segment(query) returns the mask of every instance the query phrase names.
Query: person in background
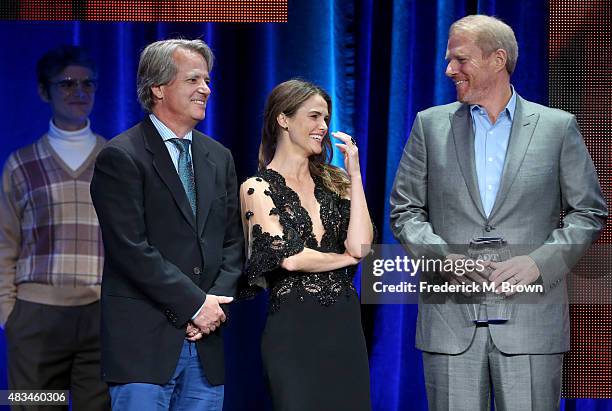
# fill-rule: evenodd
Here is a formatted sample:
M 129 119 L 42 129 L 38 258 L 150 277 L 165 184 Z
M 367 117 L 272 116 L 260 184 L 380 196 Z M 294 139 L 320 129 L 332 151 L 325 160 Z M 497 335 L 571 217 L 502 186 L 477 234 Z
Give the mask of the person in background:
M 62 46 L 49 51 L 37 62 L 38 95 L 50 106 L 52 114 L 48 131 L 34 143 L 12 153 L 4 166 L 0 196 L 0 318 L 7 340 L 9 386 L 10 390 L 43 389 L 69 390 L 74 410 L 108 410 L 110 405 L 107 387 L 100 377 L 100 291 L 103 262 L 103 246 L 98 222 L 89 193 L 96 155 L 105 143 L 104 139 L 91 131 L 89 117 L 92 110 L 97 86 L 97 67 L 84 49 L 76 46 Z

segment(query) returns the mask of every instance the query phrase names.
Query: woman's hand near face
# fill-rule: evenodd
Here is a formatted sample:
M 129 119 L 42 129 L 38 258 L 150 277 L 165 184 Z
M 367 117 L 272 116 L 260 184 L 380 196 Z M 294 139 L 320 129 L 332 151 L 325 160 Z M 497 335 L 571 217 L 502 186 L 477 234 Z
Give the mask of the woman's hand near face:
M 335 144 L 340 150 L 343 153 L 345 170 L 351 178 L 356 177 L 361 177 L 360 173 L 359 156 L 358 149 L 355 143 L 353 138 L 349 135 L 342 132 L 338 131 L 336 132 L 332 132 L 331 135 L 343 143 L 337 143 Z
M 363 247 L 371 245 L 373 238 L 373 230 L 363 187 L 359 162 L 359 153 L 354 139 L 346 133 L 340 132 L 332 132 L 332 136 L 343 142 L 335 144 L 344 155 L 345 169 L 349 176 L 351 181 L 350 188 L 348 196 L 351 202 L 349 225 L 345 245 L 348 254 L 358 261 L 366 256 L 369 251 L 369 247 Z

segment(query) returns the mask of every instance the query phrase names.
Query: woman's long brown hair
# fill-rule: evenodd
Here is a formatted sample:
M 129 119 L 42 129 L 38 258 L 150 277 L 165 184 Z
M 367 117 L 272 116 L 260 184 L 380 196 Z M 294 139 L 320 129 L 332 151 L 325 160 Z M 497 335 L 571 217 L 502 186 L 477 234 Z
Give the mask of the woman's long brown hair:
M 330 96 L 320 87 L 312 83 L 299 79 L 292 79 L 276 86 L 269 95 L 265 105 L 263 119 L 262 138 L 259 150 L 258 167 L 262 172 L 272 160 L 276 151 L 277 141 L 281 129 L 277 119 L 282 112 L 288 117 L 292 117 L 304 102 L 314 95 L 320 95 L 327 103 L 329 115 L 331 118 L 332 104 Z M 330 164 L 333 156 L 333 151 L 329 134 L 322 139 L 322 149 L 321 153 L 309 157 L 309 168 L 311 175 L 320 177 L 325 187 L 341 196 L 346 196 L 350 187 L 350 181 L 346 173 L 341 169 Z M 325 121 L 329 125 L 329 119 Z

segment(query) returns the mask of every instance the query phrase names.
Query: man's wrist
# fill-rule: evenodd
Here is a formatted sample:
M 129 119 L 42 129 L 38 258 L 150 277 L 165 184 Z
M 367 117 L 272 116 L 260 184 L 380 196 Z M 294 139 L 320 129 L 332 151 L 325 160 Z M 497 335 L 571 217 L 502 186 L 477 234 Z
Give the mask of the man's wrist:
M 205 301 L 204 301 L 197 311 L 195 313 L 191 318 L 192 321 L 195 320 L 200 313 L 204 307 Z

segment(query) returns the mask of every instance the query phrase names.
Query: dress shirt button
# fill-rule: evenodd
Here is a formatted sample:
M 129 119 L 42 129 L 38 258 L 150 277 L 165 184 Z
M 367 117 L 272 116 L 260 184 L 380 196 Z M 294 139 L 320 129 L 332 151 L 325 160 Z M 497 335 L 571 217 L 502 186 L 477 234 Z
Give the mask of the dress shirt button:
M 490 162 L 494 161 L 493 160 L 493 157 L 489 157 L 488 160 Z
M 194 267 L 193 269 L 193 273 L 196 275 L 200 275 L 201 273 L 201 269 L 198 267 Z
M 487 186 L 488 190 L 492 190 L 493 188 L 493 186 L 491 185 L 489 185 Z

